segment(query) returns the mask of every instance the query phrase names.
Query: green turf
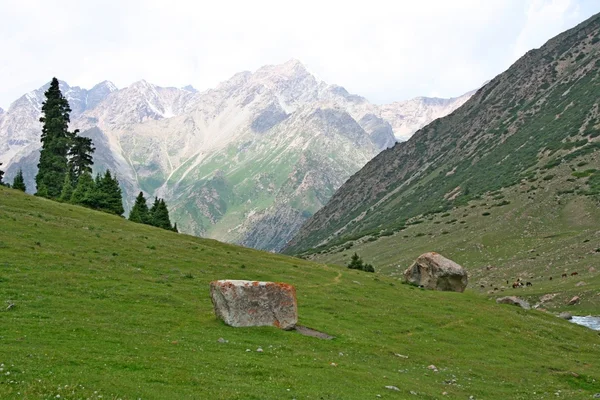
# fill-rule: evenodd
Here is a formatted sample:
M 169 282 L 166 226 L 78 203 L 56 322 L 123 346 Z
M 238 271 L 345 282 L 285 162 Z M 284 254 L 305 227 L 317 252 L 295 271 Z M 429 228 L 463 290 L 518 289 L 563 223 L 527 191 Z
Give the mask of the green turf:
M 37 198 L 0 187 L 0 399 L 367 399 L 371 398 L 468 399 L 506 399 L 557 398 L 588 399 L 600 390 L 600 335 L 540 311 L 525 311 L 512 306 L 501 306 L 472 290 L 462 294 L 426 291 L 400 284 L 397 279 L 243 248 L 165 231 L 86 209 Z M 301 323 L 337 337 L 329 342 L 271 328 L 230 328 L 214 318 L 207 285 L 211 280 L 224 278 L 284 281 L 296 285 Z M 386 390 L 387 385 L 399 387 L 399 391 Z M 439 372 L 426 368 L 433 363 Z

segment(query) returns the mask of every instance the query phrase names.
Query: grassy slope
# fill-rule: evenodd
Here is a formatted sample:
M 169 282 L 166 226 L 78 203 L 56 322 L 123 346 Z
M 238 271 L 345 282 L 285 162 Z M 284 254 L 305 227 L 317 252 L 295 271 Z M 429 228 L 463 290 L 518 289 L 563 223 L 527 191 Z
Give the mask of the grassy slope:
M 397 277 L 421 254 L 428 251 L 438 251 L 469 269 L 472 289 L 495 296 L 513 294 L 525 297 L 535 304 L 543 294 L 560 293 L 543 307 L 554 310 L 568 309 L 578 314 L 590 313 L 600 315 L 600 199 L 596 196 L 583 196 L 578 193 L 589 191 L 588 177 L 575 178 L 573 174 L 580 176 L 582 172 L 600 168 L 600 152 L 596 152 L 553 168 L 538 170 L 530 179 L 517 186 L 491 193 L 462 207 L 457 207 L 450 211 L 412 219 L 413 224 L 391 236 L 376 238 L 369 237 L 341 245 L 313 256 L 313 260 L 342 265 L 346 264 L 353 253 L 357 252 L 368 262 L 373 263 L 378 271 Z M 533 287 L 513 290 L 510 286 L 519 277 L 533 283 Z M 566 302 L 577 294 L 583 299 L 577 306 L 566 306 Z M 568 273 L 569 279 L 560 279 L 563 273 Z M 570 277 L 571 272 L 578 272 L 578 276 Z M 587 284 L 575 286 L 582 281 Z
M 238 399 L 297 398 L 328 399 L 405 398 L 414 390 L 423 399 L 450 398 L 522 399 L 554 397 L 559 389 L 563 398 L 586 399 L 600 390 L 600 367 L 597 358 L 600 348 L 599 334 L 538 311 L 526 311 L 510 306 L 500 306 L 471 291 L 462 294 L 425 291 L 402 285 L 391 278 L 271 254 L 155 229 L 78 207 L 50 202 L 0 187 L 0 301 L 4 304 L 0 313 L 0 398 L 85 398 L 122 399 L 207 398 Z M 214 318 L 208 292 L 208 281 L 224 278 L 286 281 L 297 286 L 301 323 L 337 336 L 334 341 L 325 341 L 271 328 L 229 328 Z M 399 387 L 399 392 L 384 389 L 387 384 Z M 429 364 L 437 365 L 439 373 L 426 369 Z M 5 300 L 16 305 L 5 311 Z M 216 342 L 221 336 L 230 342 Z M 255 352 L 260 345 L 265 352 Z

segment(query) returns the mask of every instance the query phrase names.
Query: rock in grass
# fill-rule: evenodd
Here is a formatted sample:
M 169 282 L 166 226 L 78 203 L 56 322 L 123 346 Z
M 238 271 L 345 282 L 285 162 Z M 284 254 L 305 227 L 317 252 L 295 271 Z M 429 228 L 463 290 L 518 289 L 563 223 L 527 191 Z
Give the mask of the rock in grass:
M 466 270 L 461 266 L 453 261 L 446 258 L 439 254 L 434 252 L 429 252 L 418 257 L 412 266 L 405 270 L 404 275 L 404 279 L 407 283 L 433 290 L 463 292 L 468 284 L 468 278 Z
M 571 320 L 573 318 L 571 313 L 567 312 L 562 312 L 557 316 L 560 318 L 567 320 Z
M 528 302 L 522 299 L 515 296 L 508 296 L 496 299 L 497 304 L 510 304 L 518 306 L 524 309 L 529 309 L 531 308 Z
M 385 388 L 391 390 L 395 391 L 399 391 L 401 390 L 397 387 L 395 386 L 391 386 L 391 385 L 389 386 L 385 386 Z
M 297 305 L 295 289 L 292 285 L 284 283 L 235 280 L 219 280 L 210 283 L 210 292 L 216 316 L 221 319 L 228 325 L 235 327 L 268 326 L 274 326 L 286 330 L 294 329 L 297 322 Z
M 566 304 L 571 305 L 575 305 L 579 303 L 580 299 L 580 297 L 579 296 L 575 296 Z

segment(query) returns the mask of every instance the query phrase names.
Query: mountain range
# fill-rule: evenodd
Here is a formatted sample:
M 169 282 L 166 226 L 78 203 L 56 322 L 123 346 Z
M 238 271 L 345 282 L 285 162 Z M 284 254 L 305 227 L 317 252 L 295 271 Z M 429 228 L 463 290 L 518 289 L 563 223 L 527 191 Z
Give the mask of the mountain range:
M 116 172 L 124 192 L 126 208 L 130 207 L 136 194 L 142 190 L 148 197 L 164 197 L 181 231 L 266 250 L 280 250 L 307 219 L 320 209 L 347 179 L 381 151 L 391 147 L 434 119 L 452 112 L 466 101 L 472 93 L 453 99 L 419 98 L 380 106 L 368 102 L 365 98 L 348 93 L 343 87 L 319 81 L 296 59 L 280 65 L 263 67 L 253 73 L 243 72 L 207 91 L 200 92 L 189 86 L 184 88 L 160 87 L 142 80 L 120 90 L 107 80 L 87 90 L 60 81 L 60 88 L 72 107 L 71 128 L 81 130 L 83 136 L 91 137 L 96 145 L 94 172 L 110 169 Z M 40 112 L 46 85 L 17 99 L 7 111 L 0 111 L 0 161 L 5 165 L 7 182 L 22 168 L 29 191 L 33 191 L 40 146 Z

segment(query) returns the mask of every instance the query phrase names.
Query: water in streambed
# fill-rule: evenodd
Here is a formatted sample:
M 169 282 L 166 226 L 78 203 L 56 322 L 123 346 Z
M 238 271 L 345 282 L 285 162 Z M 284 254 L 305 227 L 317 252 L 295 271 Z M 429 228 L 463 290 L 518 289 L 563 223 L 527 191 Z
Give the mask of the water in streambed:
M 571 320 L 570 321 L 577 324 L 591 328 L 589 329 L 600 331 L 600 317 L 596 316 L 573 316 Z

